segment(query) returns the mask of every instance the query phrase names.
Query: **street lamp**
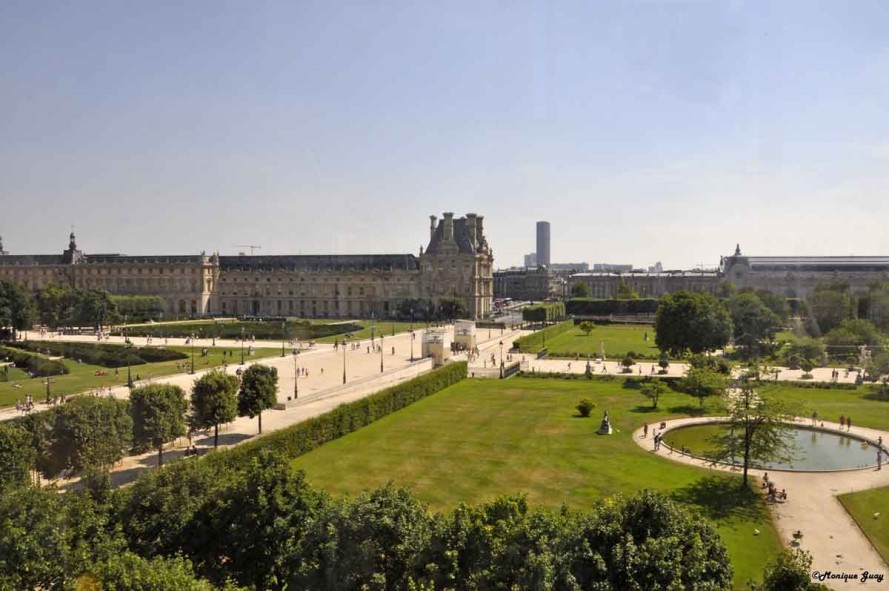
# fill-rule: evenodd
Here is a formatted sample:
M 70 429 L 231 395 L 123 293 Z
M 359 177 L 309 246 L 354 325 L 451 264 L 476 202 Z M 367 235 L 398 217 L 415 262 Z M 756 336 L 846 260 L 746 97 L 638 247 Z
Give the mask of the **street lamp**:
M 502 379 L 504 374 L 504 370 L 503 349 L 503 342 L 502 339 L 499 343 L 500 349 L 500 378 Z
M 285 352 L 286 330 L 286 321 L 282 321 L 281 325 L 282 329 L 282 341 L 281 358 L 285 357 Z
M 49 404 L 51 396 L 50 387 L 50 386 L 52 382 L 53 381 L 48 375 L 45 382 L 46 386 L 46 403 Z
M 410 334 L 411 348 L 411 352 L 410 361 L 413 362 L 414 360 L 414 346 L 415 334 L 413 330 L 411 330 Z
M 193 332 L 191 335 L 190 341 L 191 347 L 191 363 L 190 374 L 194 374 L 195 372 L 194 359 L 194 346 L 195 336 Z
M 299 351 L 296 349 L 294 349 L 292 354 L 294 363 L 294 400 L 298 399 L 298 373 L 297 362 Z
M 241 330 L 241 352 L 240 365 L 244 365 L 244 328 L 242 325 Z
M 344 338 L 342 342 L 343 354 L 343 384 L 346 384 L 346 344 L 347 342 L 345 338 Z
M 372 326 L 371 324 L 371 336 L 372 346 L 374 345 L 375 333 L 375 315 L 373 311 L 371 313 Z
M 383 353 L 383 335 L 381 334 L 380 338 L 381 342 L 380 347 L 380 370 L 382 374 L 384 370 Z

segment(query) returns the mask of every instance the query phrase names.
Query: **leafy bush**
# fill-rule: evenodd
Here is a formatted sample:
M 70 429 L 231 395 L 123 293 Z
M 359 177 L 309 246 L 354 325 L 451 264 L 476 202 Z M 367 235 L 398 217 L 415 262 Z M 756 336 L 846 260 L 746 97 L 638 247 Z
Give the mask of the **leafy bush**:
M 565 318 L 566 311 L 564 302 L 552 302 L 550 303 L 545 303 L 524 307 L 522 311 L 523 320 L 530 322 L 548 322 L 557 321 Z
M 591 412 L 596 406 L 594 403 L 587 399 L 583 399 L 577 404 L 576 408 L 578 412 L 581 417 L 589 417 Z
M 17 368 L 25 370 L 33 377 L 42 377 L 62 375 L 69 373 L 68 368 L 62 363 L 58 361 L 48 359 L 16 349 L 5 347 L 0 347 L 0 358 L 5 358 L 12 362 Z

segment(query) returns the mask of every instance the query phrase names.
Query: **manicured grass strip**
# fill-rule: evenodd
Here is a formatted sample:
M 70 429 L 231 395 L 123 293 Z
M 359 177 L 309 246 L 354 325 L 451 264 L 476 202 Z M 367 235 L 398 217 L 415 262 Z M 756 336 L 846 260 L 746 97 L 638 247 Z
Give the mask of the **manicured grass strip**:
M 582 331 L 577 325 L 553 338 L 547 338 L 547 347 L 550 357 L 579 357 L 584 359 L 588 356 L 593 357 L 599 354 L 604 346 L 606 358 L 613 359 L 621 359 L 631 352 L 638 358 L 659 359 L 660 353 L 654 342 L 656 336 L 652 325 L 596 325 L 589 335 Z M 646 333 L 649 338 L 645 340 Z
M 409 322 L 377 322 L 375 323 L 365 320 L 351 322 L 350 324 L 361 326 L 361 330 L 352 330 L 352 340 L 369 340 L 373 332 L 374 338 L 394 336 L 392 335 L 409 331 L 412 325 L 415 329 L 425 327 L 425 323 L 421 322 L 415 322 L 412 324 Z M 331 343 L 338 340 L 342 340 L 343 334 L 339 334 L 315 339 L 318 343 Z
M 545 328 L 545 329 L 537 331 L 532 334 L 516 339 L 513 343 L 513 347 L 518 349 L 523 352 L 528 352 L 535 353 L 545 346 L 548 347 L 552 341 L 556 336 L 572 329 L 573 325 L 573 321 L 568 320 Z
M 408 488 L 434 510 L 449 510 L 460 503 L 479 504 L 505 494 L 524 493 L 532 505 L 586 509 L 604 497 L 620 493 L 629 495 L 645 487 L 670 492 L 676 499 L 696 508 L 715 521 L 731 554 L 737 589 L 745 589 L 748 580 L 760 580 L 762 568 L 775 554 L 781 545 L 766 508 L 753 491 L 742 491 L 738 477 L 672 462 L 653 455 L 631 440 L 631 432 L 647 420 L 650 424 L 687 414 L 670 411 L 689 407 L 689 396 L 669 391 L 660 401 L 661 410 L 651 411 L 650 402 L 636 390 L 624 388 L 622 380 L 607 382 L 526 378 L 506 381 L 465 380 L 296 459 L 293 466 L 305 470 L 312 484 L 336 494 L 352 495 L 391 482 Z M 581 398 L 588 398 L 598 405 L 589 419 L 578 418 L 574 407 Z M 599 436 L 595 432 L 606 408 L 616 432 L 611 436 Z
M 845 494 L 838 497 L 842 504 L 877 550 L 885 562 L 889 563 L 889 487 L 885 487 L 858 492 Z

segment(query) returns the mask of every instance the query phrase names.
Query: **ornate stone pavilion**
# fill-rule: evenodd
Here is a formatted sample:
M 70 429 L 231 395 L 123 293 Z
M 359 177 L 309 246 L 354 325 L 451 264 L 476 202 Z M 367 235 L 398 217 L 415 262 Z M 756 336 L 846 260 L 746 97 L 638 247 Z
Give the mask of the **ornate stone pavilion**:
M 101 288 L 117 295 L 153 295 L 161 297 L 169 314 L 207 315 L 296 316 L 322 318 L 391 317 L 403 301 L 417 299 L 436 301 L 444 297 L 454 297 L 464 300 L 470 318 L 484 318 L 491 314 L 493 289 L 493 254 L 484 235 L 483 216 L 471 214 L 455 219 L 453 213 L 446 212 L 440 220 L 430 215 L 430 239 L 425 251 L 422 246 L 418 254 L 224 256 L 206 254 L 173 256 L 162 255 L 132 256 L 117 254 L 86 254 L 77 248 L 73 231 L 67 249 L 60 255 L 19 255 L 6 253 L 0 240 L 0 278 L 15 281 L 35 292 L 50 283 L 64 283 L 79 289 Z

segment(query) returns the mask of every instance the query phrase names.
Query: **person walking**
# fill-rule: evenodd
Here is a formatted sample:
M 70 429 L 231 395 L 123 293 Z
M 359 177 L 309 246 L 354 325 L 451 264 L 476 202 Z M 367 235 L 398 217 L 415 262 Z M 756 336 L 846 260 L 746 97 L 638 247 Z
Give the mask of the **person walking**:
M 647 438 L 648 430 L 649 430 L 649 426 L 647 422 L 645 422 L 643 426 L 643 438 Z

